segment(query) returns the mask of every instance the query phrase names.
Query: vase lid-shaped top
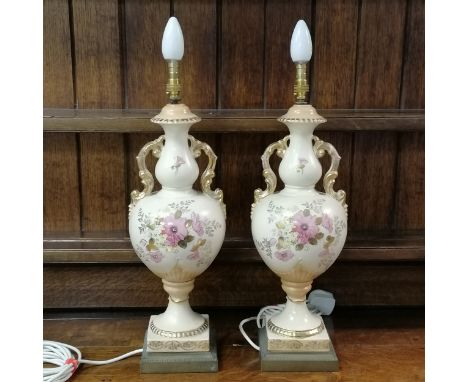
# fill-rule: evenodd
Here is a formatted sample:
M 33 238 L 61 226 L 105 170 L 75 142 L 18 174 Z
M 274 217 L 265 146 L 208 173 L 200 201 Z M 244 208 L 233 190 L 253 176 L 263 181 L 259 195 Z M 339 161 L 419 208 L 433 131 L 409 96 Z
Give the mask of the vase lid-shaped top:
M 201 118 L 191 112 L 190 108 L 184 104 L 177 103 L 179 104 L 168 104 L 163 107 L 159 114 L 158 114 L 151 119 L 151 122 L 159 124 L 175 124 L 188 123 L 192 124 L 201 121 Z
M 320 115 L 312 105 L 308 104 L 294 104 L 287 112 L 287 113 L 277 119 L 279 122 L 286 123 L 314 123 L 318 124 L 326 122 L 326 119 Z

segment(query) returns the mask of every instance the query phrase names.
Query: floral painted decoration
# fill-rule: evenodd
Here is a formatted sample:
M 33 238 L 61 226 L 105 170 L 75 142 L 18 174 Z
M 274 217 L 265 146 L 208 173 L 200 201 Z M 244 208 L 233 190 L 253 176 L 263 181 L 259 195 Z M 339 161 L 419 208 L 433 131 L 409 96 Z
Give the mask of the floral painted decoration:
M 211 243 L 210 238 L 214 236 L 215 231 L 223 226 L 215 220 L 201 217 L 199 214 L 190 210 L 190 206 L 195 200 L 188 200 L 177 203 L 171 203 L 167 212 L 162 213 L 155 217 L 150 214 L 145 214 L 141 208 L 138 211 L 139 232 L 143 236 L 136 249 L 139 256 L 142 260 L 152 262 L 159 263 L 167 256 L 182 256 L 191 261 L 196 261 L 197 267 L 212 261 L 210 252 Z
M 267 212 L 269 213 L 268 220 L 269 224 L 274 224 L 269 238 L 264 238 L 260 241 L 256 241 L 257 247 L 270 258 L 275 258 L 284 262 L 290 261 L 296 257 L 297 253 L 305 253 L 309 250 L 317 247 L 321 248 L 319 255 L 320 260 L 318 265 L 328 268 L 332 263 L 336 257 L 333 248 L 337 243 L 346 227 L 346 222 L 337 217 L 333 218 L 327 214 L 323 212 L 323 207 L 324 199 L 320 199 L 309 203 L 304 203 L 299 206 L 295 206 L 289 209 L 275 205 L 271 200 L 268 206 Z
M 178 170 L 180 166 L 186 163 L 182 157 L 178 156 L 176 156 L 174 164 L 171 167 L 172 170 L 176 170 L 175 171 L 177 175 Z
M 310 162 L 308 160 L 303 158 L 299 158 L 298 163 L 296 170 L 299 173 L 303 174 L 304 172 L 305 165 Z

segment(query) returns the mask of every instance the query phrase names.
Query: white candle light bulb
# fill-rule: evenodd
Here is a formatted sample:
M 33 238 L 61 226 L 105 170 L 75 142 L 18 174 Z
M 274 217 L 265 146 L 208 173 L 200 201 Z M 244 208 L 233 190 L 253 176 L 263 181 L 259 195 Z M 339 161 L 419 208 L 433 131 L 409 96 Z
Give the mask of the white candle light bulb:
M 184 40 L 182 31 L 179 23 L 176 17 L 170 17 L 166 25 L 163 36 L 162 41 L 162 53 L 165 60 L 175 60 L 179 61 L 182 59 L 184 52 Z
M 306 63 L 310 61 L 312 54 L 312 41 L 310 33 L 307 25 L 304 20 L 299 20 L 296 25 L 293 32 L 291 40 L 290 49 L 291 58 L 294 63 Z

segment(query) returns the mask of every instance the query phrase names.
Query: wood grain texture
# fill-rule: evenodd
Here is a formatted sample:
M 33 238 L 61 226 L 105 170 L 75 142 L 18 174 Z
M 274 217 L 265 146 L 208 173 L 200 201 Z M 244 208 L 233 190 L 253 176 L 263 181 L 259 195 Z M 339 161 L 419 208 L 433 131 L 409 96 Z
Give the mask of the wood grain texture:
M 257 314 L 255 310 L 248 309 L 238 310 L 209 310 L 210 319 L 216 329 L 219 361 L 219 373 L 201 374 L 190 373 L 184 374 L 162 374 L 157 376 L 157 380 L 168 382 L 206 381 L 219 382 L 231 381 L 274 382 L 292 381 L 303 382 L 330 382 L 349 381 L 372 382 L 378 381 L 399 382 L 413 382 L 424 381 L 424 311 L 420 309 L 400 309 L 338 309 L 333 312 L 330 332 L 340 363 L 340 370 L 336 372 L 322 372 L 306 373 L 302 372 L 274 373 L 261 372 L 258 352 L 249 346 L 238 330 L 234 329 L 243 318 Z M 148 324 L 149 315 L 157 312 L 145 312 L 134 314 L 113 312 L 111 316 L 98 315 L 94 317 L 89 314 L 81 319 L 52 316 L 54 318 L 44 320 L 44 337 L 76 345 L 87 359 L 108 359 L 142 346 L 143 337 Z M 74 376 L 74 380 L 101 382 L 154 381 L 156 376 L 148 374 L 139 374 L 140 357 L 132 357 L 125 360 L 101 367 L 82 365 Z M 245 328 L 249 336 L 257 343 L 257 333 L 254 324 L 247 324 Z
M 45 0 L 43 4 L 43 102 L 45 107 L 55 107 L 72 108 L 74 104 L 72 64 L 72 57 L 69 18 L 69 9 L 67 0 Z
M 235 236 L 250 237 L 250 211 L 253 200 L 253 193 L 256 188 L 265 187 L 263 182 L 261 161 L 260 158 L 267 145 L 265 138 L 261 135 L 256 135 L 244 136 L 240 134 L 230 134 L 221 136 L 221 144 L 220 151 L 225 159 L 220 165 L 222 177 L 222 186 L 225 191 L 225 200 L 227 211 L 227 236 Z
M 43 212 L 44 232 L 69 232 L 80 233 L 80 202 L 77 147 L 77 138 L 75 133 L 44 133 L 43 180 Z
M 357 75 L 355 103 L 355 108 L 399 108 L 401 72 L 402 68 L 406 9 L 406 0 L 383 1 L 377 0 L 362 0 L 359 34 L 358 38 Z
M 125 156 L 123 135 L 119 134 L 91 133 L 84 133 L 80 135 L 81 153 L 82 197 L 82 232 L 125 231 L 127 227 L 127 194 L 125 176 Z
M 78 108 L 121 108 L 123 104 L 123 97 L 121 63 L 118 0 L 103 0 L 97 1 L 73 0 L 73 11 L 75 46 L 76 74 L 76 104 Z
M 135 108 L 144 109 L 161 107 L 168 102 L 165 92 L 165 84 L 167 76 L 166 64 L 161 52 L 161 43 L 164 29 L 170 14 L 170 0 L 159 1 L 143 0 L 126 0 L 125 5 L 125 26 L 126 34 L 125 38 L 126 52 L 127 87 L 127 104 L 129 108 Z
M 217 16 L 216 1 L 212 0 L 200 0 L 196 1 L 186 0 L 174 0 L 174 14 L 178 19 L 184 33 L 185 49 L 184 56 L 181 67 L 181 79 L 183 87 L 183 102 L 193 108 L 216 108 L 216 103 L 217 82 L 216 78 L 217 70 L 216 66 L 217 44 Z
M 417 109 L 424 108 L 425 104 L 424 96 L 425 92 L 425 43 L 424 38 L 425 34 L 425 4 L 424 0 L 409 0 L 408 7 L 408 16 L 406 34 L 406 48 L 403 71 L 401 102 L 401 108 Z
M 44 266 L 44 308 L 67 309 L 76 308 L 138 308 L 161 307 L 167 305 L 167 295 L 162 286 L 161 280 L 151 272 L 142 264 L 100 264 L 60 265 L 56 264 Z M 376 264 L 362 262 L 356 263 L 351 262 L 336 264 L 314 282 L 314 287 L 333 292 L 339 306 L 387 305 L 394 306 L 424 306 L 424 265 L 419 263 L 394 264 L 390 263 Z M 261 262 L 255 263 L 238 263 L 234 267 L 232 263 L 215 260 L 208 270 L 197 278 L 195 288 L 190 297 L 193 306 L 256 307 L 279 303 L 285 296 L 280 285 L 280 279 Z M 67 285 L 75 286 L 66 295 L 62 291 L 68 289 Z
M 304 19 L 309 26 L 311 26 L 311 2 L 306 0 L 295 1 L 293 2 L 285 0 L 266 1 L 265 26 L 265 107 L 274 109 L 283 108 L 289 108 L 294 103 L 293 86 L 295 78 L 295 68 L 290 56 L 290 41 L 295 25 L 299 19 Z
M 409 133 L 400 135 L 398 166 L 398 176 L 396 204 L 396 229 L 401 230 L 420 229 L 424 228 L 425 206 L 425 191 L 424 187 L 425 163 L 425 149 L 424 145 L 425 139 L 424 134 L 420 133 Z
M 157 127 L 149 120 L 160 110 L 137 110 L 133 109 L 121 110 L 86 110 L 44 109 L 44 131 L 57 132 L 114 132 L 127 133 L 154 132 Z M 317 111 L 327 119 L 327 123 L 319 126 L 319 131 L 424 131 L 425 117 L 423 111 L 397 110 L 378 111 L 366 110 L 322 110 Z M 223 110 L 192 110 L 203 119 L 191 127 L 191 132 L 207 132 L 220 134 L 237 132 L 252 133 L 287 132 L 286 126 L 277 121 L 278 117 L 286 112 L 286 110 L 232 109 Z
M 352 203 L 349 207 L 349 230 L 391 230 L 394 213 L 395 179 L 397 156 L 397 133 L 373 133 L 363 132 L 355 135 L 354 146 L 354 153 L 352 167 L 352 182 L 351 195 Z
M 359 0 L 341 0 L 337 1 L 317 0 L 315 12 L 316 16 L 314 51 L 314 65 L 312 83 L 312 103 L 318 108 L 340 108 L 349 109 L 354 107 L 354 100 L 356 49 L 359 4 Z
M 263 81 L 264 33 L 264 0 L 228 0 L 222 2 L 221 39 L 221 60 L 218 74 L 220 83 L 219 108 L 263 108 Z

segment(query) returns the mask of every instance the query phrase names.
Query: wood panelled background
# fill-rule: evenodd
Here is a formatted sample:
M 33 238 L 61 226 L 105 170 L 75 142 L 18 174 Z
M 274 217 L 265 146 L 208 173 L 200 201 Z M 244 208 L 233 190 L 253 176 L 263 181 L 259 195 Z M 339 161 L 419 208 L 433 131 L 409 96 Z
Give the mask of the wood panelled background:
M 139 263 L 119 264 L 128 257 L 127 210 L 130 191 L 140 187 L 134 158 L 143 144 L 159 135 L 162 130 L 155 125 L 154 133 L 131 131 L 135 119 L 118 119 L 119 125 L 106 132 L 93 131 L 101 112 L 109 109 L 128 110 L 161 108 L 166 102 L 164 88 L 167 68 L 160 52 L 163 29 L 169 16 L 177 16 L 184 32 L 185 52 L 182 64 L 183 100 L 193 109 L 219 109 L 233 117 L 229 133 L 221 121 L 216 131 L 194 134 L 211 145 L 219 157 L 215 183 L 224 190 L 228 213 L 226 246 L 211 268 L 201 277 L 193 296 L 194 305 L 258 306 L 279 301 L 283 296 L 276 278 L 252 251 L 249 214 L 254 188 L 263 187 L 260 156 L 268 144 L 284 136 L 287 130 L 272 132 L 255 119 L 264 110 L 277 117 L 293 103 L 294 66 L 289 59 L 289 40 L 296 21 L 301 17 L 308 23 L 313 37 L 314 51 L 310 66 L 311 103 L 325 113 L 338 109 L 353 109 L 358 118 L 369 110 L 381 113 L 365 131 L 350 123 L 338 132 L 348 117 L 335 119 L 317 129 L 317 135 L 335 145 L 342 157 L 337 185 L 347 190 L 349 209 L 350 255 L 318 280 L 316 285 L 336 292 L 339 305 L 422 305 L 424 301 L 424 129 L 395 126 L 395 119 L 387 118 L 388 113 L 395 113 L 410 121 L 409 116 L 424 116 L 424 0 L 253 0 L 159 0 L 44 0 L 44 107 L 48 109 L 99 109 L 91 113 L 85 130 L 74 130 L 72 117 L 64 119 L 63 128 L 49 127 L 47 117 L 44 125 L 44 304 L 46 308 L 146 307 L 164 305 L 165 299 L 159 281 Z M 232 288 L 227 294 L 205 298 L 210 288 L 227 279 Z M 55 292 L 69 283 L 76 285 L 72 297 L 63 298 Z M 252 255 L 236 257 L 236 242 Z M 250 286 L 250 296 L 244 295 L 236 284 Z M 118 255 L 122 245 L 127 252 L 121 259 Z M 235 119 L 250 112 L 251 119 Z M 352 247 L 353 240 L 364 240 L 356 247 Z M 146 285 L 152 297 L 144 296 Z M 338 129 L 329 130 L 332 122 Z M 264 119 L 266 125 L 274 117 Z

